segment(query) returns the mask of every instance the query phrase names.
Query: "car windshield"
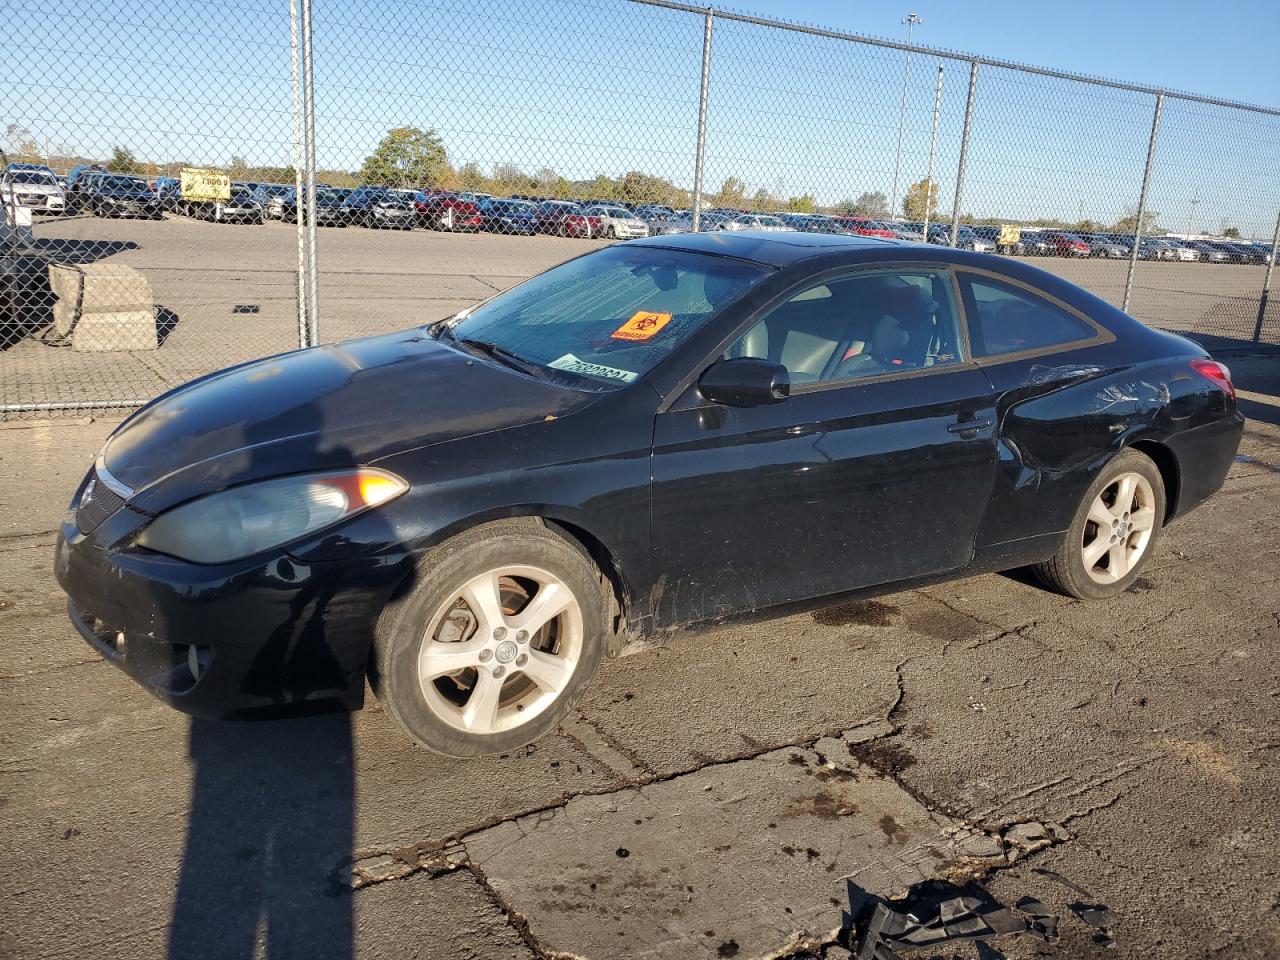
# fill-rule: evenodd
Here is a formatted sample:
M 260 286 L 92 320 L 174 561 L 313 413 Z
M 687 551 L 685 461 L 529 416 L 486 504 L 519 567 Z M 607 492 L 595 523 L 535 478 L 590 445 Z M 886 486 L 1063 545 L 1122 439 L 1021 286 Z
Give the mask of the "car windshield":
M 783 221 L 776 217 L 770 216 L 760 216 L 756 218 L 756 222 L 765 227 L 785 227 L 786 225 Z
M 540 368 L 544 374 L 596 389 L 619 388 L 645 374 L 724 306 L 769 273 L 767 268 L 713 255 L 619 245 L 580 257 L 554 268 L 462 314 L 442 336 L 490 344 Z
M 273 197 L 285 197 L 291 193 L 291 188 L 283 185 L 269 185 L 261 185 L 258 190 L 262 191 L 265 195 Z
M 342 201 L 349 195 L 349 191 L 329 188 L 331 189 L 317 189 L 316 194 L 317 200 L 338 201 Z
M 17 170 L 9 173 L 6 178 L 12 183 L 24 184 L 55 185 L 56 181 L 52 174 L 37 171 Z
M 107 176 L 102 178 L 101 186 L 110 189 L 133 189 L 135 190 L 146 189 L 142 181 L 128 176 Z
M 600 210 L 601 215 L 608 216 L 614 218 L 629 219 L 633 216 L 629 211 L 618 207 L 601 207 Z

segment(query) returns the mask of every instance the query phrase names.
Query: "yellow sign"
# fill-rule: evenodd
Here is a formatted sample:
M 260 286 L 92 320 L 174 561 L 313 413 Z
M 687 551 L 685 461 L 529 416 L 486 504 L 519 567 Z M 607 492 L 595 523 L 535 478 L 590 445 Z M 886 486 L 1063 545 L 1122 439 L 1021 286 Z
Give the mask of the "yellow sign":
M 1003 224 L 1001 226 L 998 241 L 998 245 L 1003 246 L 1012 246 L 1017 244 L 1020 239 L 1020 227 L 1016 225 Z
M 658 333 L 672 318 L 672 314 L 665 312 L 637 311 L 631 318 L 611 335 L 614 339 L 633 341 L 646 341 Z
M 230 176 L 217 170 L 194 168 L 182 168 L 180 176 L 180 197 L 185 200 L 208 201 L 229 200 L 231 183 Z

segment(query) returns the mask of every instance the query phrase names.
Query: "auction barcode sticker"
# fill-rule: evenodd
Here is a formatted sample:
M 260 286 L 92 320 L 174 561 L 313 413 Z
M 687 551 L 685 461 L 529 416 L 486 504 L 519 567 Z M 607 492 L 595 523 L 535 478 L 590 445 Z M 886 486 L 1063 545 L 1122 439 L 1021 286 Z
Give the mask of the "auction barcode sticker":
M 582 360 L 570 352 L 548 364 L 549 368 L 628 383 L 636 379 L 636 373 Z

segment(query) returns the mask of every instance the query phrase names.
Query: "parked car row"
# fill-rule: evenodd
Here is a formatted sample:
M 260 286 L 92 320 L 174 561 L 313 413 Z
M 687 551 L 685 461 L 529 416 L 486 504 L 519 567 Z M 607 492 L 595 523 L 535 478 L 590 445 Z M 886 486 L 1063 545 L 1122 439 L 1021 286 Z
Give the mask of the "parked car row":
M 604 199 L 576 201 L 530 196 L 499 197 L 475 192 L 400 189 L 369 185 L 353 188 L 316 186 L 316 226 L 477 231 L 521 235 L 545 234 L 577 238 L 627 239 L 694 232 L 693 211 L 657 204 L 638 204 Z M 209 221 L 261 224 L 274 219 L 297 223 L 299 207 L 294 186 L 233 180 L 229 200 L 201 201 L 182 198 L 179 179 L 114 173 L 97 164 L 78 165 L 63 179 L 41 164 L 10 163 L 0 174 L 0 202 L 52 214 L 72 212 L 104 217 L 161 217 L 165 212 Z M 951 246 L 951 223 L 806 213 L 772 213 L 713 207 L 699 214 L 698 231 L 791 231 L 876 237 Z M 1000 226 L 959 226 L 954 245 L 966 250 L 1024 256 L 1130 259 L 1134 237 L 1121 233 L 1083 233 L 1052 229 L 1019 229 L 1012 243 Z M 1154 261 L 1265 264 L 1271 260 L 1270 244 L 1238 240 L 1185 240 L 1169 237 L 1143 237 L 1138 250 L 1139 259 Z

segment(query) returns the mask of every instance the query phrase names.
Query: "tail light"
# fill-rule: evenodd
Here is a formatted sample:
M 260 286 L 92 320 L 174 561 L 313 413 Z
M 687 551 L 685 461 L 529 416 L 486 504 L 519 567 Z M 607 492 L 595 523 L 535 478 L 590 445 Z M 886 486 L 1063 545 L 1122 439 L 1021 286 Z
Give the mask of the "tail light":
M 1236 394 L 1229 368 L 1220 362 L 1204 358 L 1199 358 L 1191 361 L 1191 367 L 1200 375 L 1212 383 L 1234 400 Z
M 419 201 L 414 201 L 414 206 L 418 212 L 426 212 L 427 208 L 427 205 L 425 201 Z

